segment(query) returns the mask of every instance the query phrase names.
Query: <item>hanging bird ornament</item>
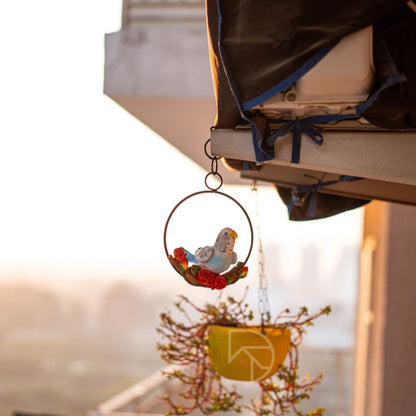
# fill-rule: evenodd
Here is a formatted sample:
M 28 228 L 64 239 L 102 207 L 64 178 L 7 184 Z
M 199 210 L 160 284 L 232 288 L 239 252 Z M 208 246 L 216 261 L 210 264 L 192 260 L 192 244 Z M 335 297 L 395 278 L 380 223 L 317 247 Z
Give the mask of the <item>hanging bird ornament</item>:
M 208 155 L 207 148 L 208 140 L 205 144 L 204 150 L 206 155 L 211 161 L 211 171 L 206 175 L 205 182 L 208 190 L 196 192 L 185 197 L 173 208 L 166 221 L 163 238 L 165 251 L 169 261 L 176 271 L 191 285 L 220 290 L 230 285 L 247 276 L 248 270 L 246 264 L 249 258 L 253 244 L 253 228 L 249 217 L 245 209 L 239 202 L 229 195 L 219 191 L 223 181 L 221 176 L 217 171 L 219 157 Z M 177 247 L 172 252 L 168 249 L 167 242 L 167 233 L 169 224 L 172 217 L 175 212 L 180 206 L 191 198 L 199 196 L 204 194 L 213 195 L 223 197 L 229 200 L 239 207 L 243 213 L 247 221 L 250 232 L 250 242 L 248 252 L 244 261 L 237 261 L 237 255 L 234 251 L 235 242 L 237 238 L 237 234 L 232 228 L 228 227 L 223 228 L 219 233 L 213 245 L 204 246 L 199 248 L 194 252 L 189 251 L 183 247 Z M 208 183 L 208 177 L 213 176 L 220 181 L 218 187 L 211 187 Z
M 237 254 L 233 251 L 236 238 L 238 237 L 237 233 L 232 229 L 227 227 L 220 231 L 213 246 L 207 246 L 199 248 L 194 255 L 188 251 L 184 249 L 188 261 L 197 265 L 204 269 L 207 269 L 215 273 L 221 273 L 225 271 L 233 264 L 237 263 Z
M 169 260 L 175 268 L 185 279 L 189 283 L 196 286 L 202 286 L 220 290 L 242 278 L 246 277 L 248 270 L 242 262 L 237 262 L 237 255 L 233 250 L 237 234 L 233 229 L 226 227 L 219 232 L 214 245 L 201 247 L 196 250 L 194 254 L 182 247 L 176 248 L 173 253 L 173 256 L 169 256 Z M 227 270 L 236 263 L 232 270 Z

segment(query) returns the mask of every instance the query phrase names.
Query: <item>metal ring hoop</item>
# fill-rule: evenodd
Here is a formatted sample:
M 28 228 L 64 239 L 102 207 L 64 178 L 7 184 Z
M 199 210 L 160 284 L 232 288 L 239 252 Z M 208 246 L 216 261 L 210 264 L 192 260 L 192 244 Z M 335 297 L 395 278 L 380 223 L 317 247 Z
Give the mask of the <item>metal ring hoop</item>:
M 223 185 L 223 179 L 221 175 L 219 173 L 215 172 L 209 172 L 205 177 L 205 184 L 207 188 L 211 191 L 219 193 L 221 192 L 217 192 L 219 188 Z M 220 181 L 218 186 L 217 187 L 213 187 L 208 184 L 208 178 L 212 175 L 218 177 L 219 181 Z
M 187 196 L 177 203 L 170 213 L 167 219 L 164 230 L 163 239 L 165 252 L 167 257 L 169 258 L 169 252 L 167 246 L 167 232 L 170 221 L 172 217 L 175 212 L 184 202 L 193 197 L 203 194 L 214 194 L 223 196 L 227 198 L 236 204 L 243 212 L 246 218 L 249 225 L 251 238 L 249 250 L 247 255 L 241 267 L 245 265 L 250 257 L 253 246 L 253 242 L 254 238 L 253 228 L 250 218 L 247 212 L 244 208 L 236 199 L 225 193 L 215 190 L 202 190 L 204 191 L 199 191 L 191 194 Z

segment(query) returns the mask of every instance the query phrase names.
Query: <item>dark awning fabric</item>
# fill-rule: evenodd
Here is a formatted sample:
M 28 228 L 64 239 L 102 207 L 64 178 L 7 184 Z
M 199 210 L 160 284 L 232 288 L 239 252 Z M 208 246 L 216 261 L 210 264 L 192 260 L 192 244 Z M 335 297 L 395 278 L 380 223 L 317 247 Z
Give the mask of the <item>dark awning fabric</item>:
M 378 78 L 373 87 L 374 99 L 365 109 L 364 114 L 373 124 L 395 128 L 416 127 L 416 59 L 413 51 L 416 46 L 416 22 L 414 12 L 406 6 L 407 0 L 235 0 L 206 0 L 207 22 L 212 74 L 217 106 L 216 128 L 232 128 L 241 123 L 251 124 L 257 160 L 271 160 L 274 156 L 273 144 L 267 138 L 271 139 L 268 121 L 262 114 L 253 115 L 247 111 L 293 84 L 317 63 L 345 36 L 370 25 L 374 26 L 375 47 L 374 59 Z M 304 220 L 327 217 L 362 205 L 369 201 L 317 193 L 314 203 L 316 214 L 311 215 L 311 209 L 297 206 L 290 210 L 290 218 L 294 220 Z M 386 44 L 400 76 L 386 88 L 384 83 L 393 74 L 382 73 L 385 66 Z M 291 189 L 279 189 L 279 195 L 289 208 Z M 301 123 L 296 126 L 302 129 Z
M 403 6 L 383 18 L 374 25 L 374 61 L 378 78 L 383 77 L 384 65 L 383 52 L 388 51 L 389 57 L 395 65 L 397 72 L 402 73 L 406 78 L 405 82 L 392 86 L 384 91 L 370 108 L 362 114 L 368 120 L 373 124 L 380 127 L 396 129 L 416 128 L 416 52 L 416 12 L 409 7 Z
M 336 195 L 326 194 L 319 192 L 314 194 L 307 195 L 303 204 L 296 205 L 292 205 L 293 191 L 292 189 L 274 185 L 280 197 L 286 206 L 290 207 L 288 214 L 289 219 L 295 221 L 302 221 L 327 218 L 328 217 L 348 211 L 362 206 L 371 201 L 348 197 L 341 197 Z
M 292 82 L 301 76 L 316 63 L 342 38 L 348 34 L 378 22 L 405 4 L 408 0 L 292 0 L 206 0 L 208 32 L 211 48 L 211 63 L 217 102 L 217 127 L 230 127 L 240 120 L 242 112 L 286 88 L 285 80 L 291 77 Z M 220 39 L 222 52 L 217 44 Z

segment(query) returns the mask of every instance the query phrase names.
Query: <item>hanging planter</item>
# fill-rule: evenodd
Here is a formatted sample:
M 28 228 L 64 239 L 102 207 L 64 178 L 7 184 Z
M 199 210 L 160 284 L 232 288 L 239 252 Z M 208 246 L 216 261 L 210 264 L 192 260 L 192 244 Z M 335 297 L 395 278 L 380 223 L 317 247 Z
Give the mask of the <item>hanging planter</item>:
M 259 416 L 268 414 L 281 415 L 296 414 L 300 416 L 319 416 L 324 414 L 324 408 L 317 408 L 307 412 L 301 411 L 298 406 L 302 400 L 307 399 L 314 386 L 320 383 L 323 374 L 312 377 L 301 377 L 299 367 L 299 347 L 306 329 L 320 316 L 330 312 L 330 308 L 326 307 L 314 314 L 309 314 L 306 307 L 301 308 L 298 313 L 292 314 L 287 310 L 278 315 L 273 322 L 263 328 L 266 337 L 259 336 L 263 327 L 249 326 L 254 316 L 244 299 L 238 301 L 230 297 L 226 300 L 200 307 L 182 295 L 176 304 L 176 311 L 183 314 L 184 320 L 174 319 L 170 312 L 161 313 L 161 322 L 157 330 L 165 341 L 157 344 L 163 360 L 170 364 L 174 364 L 175 369 L 164 374 L 170 379 L 179 380 L 182 386 L 179 399 L 174 399 L 167 395 L 163 398 L 169 406 L 169 415 L 185 415 L 197 410 L 209 415 L 221 411 L 239 411 L 248 410 Z M 223 377 L 236 380 L 244 380 L 257 383 L 260 396 L 243 402 L 237 386 L 223 382 Z M 252 353 L 257 349 L 266 352 L 267 359 L 261 361 L 258 355 Z M 246 351 L 253 359 L 243 363 Z M 253 340 L 238 339 L 239 334 L 245 338 L 249 333 Z M 237 343 L 230 346 L 229 339 Z
M 228 379 L 243 381 L 261 381 L 274 375 L 283 363 L 289 350 L 290 344 L 290 330 L 288 329 L 274 327 L 270 328 L 258 326 L 244 327 L 234 327 L 228 326 L 214 325 L 209 327 L 207 332 L 208 340 L 208 355 L 215 370 L 222 376 Z

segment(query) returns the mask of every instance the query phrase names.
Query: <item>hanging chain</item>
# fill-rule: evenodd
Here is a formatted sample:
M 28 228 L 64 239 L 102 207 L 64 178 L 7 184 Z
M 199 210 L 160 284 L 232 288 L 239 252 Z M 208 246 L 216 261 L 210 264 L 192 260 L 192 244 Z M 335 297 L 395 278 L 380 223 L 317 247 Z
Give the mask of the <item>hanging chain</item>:
M 223 180 L 222 176 L 218 173 L 218 161 L 219 157 L 210 155 L 207 150 L 207 146 L 211 139 L 209 139 L 205 142 L 204 149 L 205 154 L 211 161 L 211 168 L 210 172 L 206 175 L 205 179 L 205 183 L 206 187 L 212 191 L 218 191 L 219 189 L 223 184 Z M 216 187 L 211 187 L 208 183 L 208 178 L 211 176 L 216 176 L 219 181 L 219 185 Z
M 266 325 L 270 324 L 271 316 L 270 311 L 270 307 L 268 299 L 268 289 L 267 280 L 264 269 L 264 255 L 263 251 L 261 235 L 260 230 L 260 221 L 258 207 L 258 197 L 257 186 L 256 181 L 253 181 L 252 190 L 255 196 L 255 211 L 257 230 L 258 271 L 259 275 L 259 310 L 261 317 L 261 322 L 262 330 Z

